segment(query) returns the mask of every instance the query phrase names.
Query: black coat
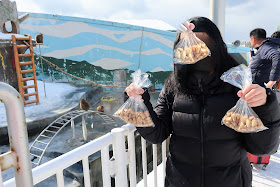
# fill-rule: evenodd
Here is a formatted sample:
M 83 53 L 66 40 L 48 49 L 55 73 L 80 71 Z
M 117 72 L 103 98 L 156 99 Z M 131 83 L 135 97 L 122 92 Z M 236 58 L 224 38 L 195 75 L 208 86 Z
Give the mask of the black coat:
M 251 72 L 252 70 L 253 83 L 255 83 L 260 85 L 264 87 L 264 83 L 266 83 L 270 81 L 278 81 L 280 77 L 280 53 L 279 49 L 280 43 L 280 39 L 278 38 L 269 38 L 261 43 L 256 53 L 252 58 L 252 60 L 250 64 Z
M 167 159 L 166 168 L 166 182 L 165 186 L 176 187 L 251 187 L 252 177 L 251 167 L 247 158 L 247 151 L 256 155 L 269 155 L 275 153 L 279 145 L 280 121 L 280 115 L 279 106 L 275 94 L 268 89 L 267 90 L 268 97 L 265 105 L 253 108 L 268 129 L 257 133 L 239 133 L 221 124 L 221 120 L 225 113 L 236 104 L 238 99 L 236 88 L 222 81 L 217 77 L 213 79 L 207 79 L 199 83 L 195 81 L 191 81 L 187 93 L 174 96 L 170 93 L 166 91 L 166 84 L 162 89 L 155 108 L 151 106 L 148 90 L 142 96 L 156 127 L 151 127 L 137 128 L 138 132 L 148 141 L 155 144 L 163 142 L 167 137 L 171 135 L 170 144 L 170 153 Z

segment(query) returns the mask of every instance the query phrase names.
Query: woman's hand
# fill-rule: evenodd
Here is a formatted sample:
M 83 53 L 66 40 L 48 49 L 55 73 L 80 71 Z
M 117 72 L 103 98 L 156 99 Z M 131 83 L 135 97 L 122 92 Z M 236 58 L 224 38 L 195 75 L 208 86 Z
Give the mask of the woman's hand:
M 260 106 L 265 104 L 266 102 L 267 97 L 265 88 L 262 87 L 257 84 L 252 84 L 248 85 L 242 90 L 237 93 L 238 96 L 242 98 L 247 102 L 250 107 L 255 107 Z
M 125 91 L 129 97 L 134 97 L 134 98 L 139 96 L 139 95 L 141 96 L 144 92 L 145 91 L 141 88 L 136 88 L 134 84 L 135 83 L 131 83 L 125 90 Z
M 272 89 L 272 88 L 277 81 L 270 81 L 266 84 L 265 85 L 266 87 Z

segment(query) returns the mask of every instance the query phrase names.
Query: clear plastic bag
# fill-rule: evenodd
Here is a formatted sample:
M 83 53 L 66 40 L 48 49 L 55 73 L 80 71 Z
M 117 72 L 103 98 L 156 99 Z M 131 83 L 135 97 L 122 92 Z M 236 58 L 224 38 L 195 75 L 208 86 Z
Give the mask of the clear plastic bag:
M 194 25 L 192 23 L 186 22 L 179 26 L 178 30 L 181 34 L 180 40 L 174 49 L 174 59 L 173 57 L 174 63 L 191 64 L 193 64 L 200 60 L 201 60 L 211 55 L 211 53 L 209 49 L 203 41 L 202 41 L 198 38 L 196 36 L 192 31 L 194 29 Z
M 118 117 L 123 120 L 127 123 L 132 124 L 138 127 L 150 127 L 154 125 L 151 118 L 147 108 L 142 99 L 141 96 L 137 96 L 139 97 L 131 97 L 112 115 Z M 150 83 L 151 84 L 147 73 L 143 73 L 139 70 L 130 75 L 133 79 L 133 82 L 136 88 L 150 87 Z
M 237 102 L 235 106 L 228 111 L 227 112 L 223 118 L 221 122 L 222 123 L 238 132 L 246 133 L 250 133 L 257 132 L 268 129 L 268 128 L 264 126 L 262 122 L 258 116 L 252 109 L 252 108 L 248 106 L 247 102 L 240 98 Z M 252 84 L 252 76 L 250 68 L 244 65 L 239 65 L 239 66 L 232 68 L 226 72 L 221 76 L 221 79 L 225 82 L 227 82 L 241 89 L 244 89 L 248 84 Z

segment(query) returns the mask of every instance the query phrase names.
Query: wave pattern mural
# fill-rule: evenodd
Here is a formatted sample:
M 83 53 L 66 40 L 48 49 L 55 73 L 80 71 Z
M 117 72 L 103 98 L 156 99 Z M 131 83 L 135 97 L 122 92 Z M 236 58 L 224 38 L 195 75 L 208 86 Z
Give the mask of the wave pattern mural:
M 85 62 L 89 66 L 96 66 L 98 71 L 102 69 L 103 73 L 110 72 L 109 79 L 114 79 L 112 75 L 112 71 L 117 70 L 124 69 L 130 72 L 136 71 L 139 67 L 143 72 L 150 72 L 152 77 L 155 72 L 165 74 L 160 80 L 155 80 L 154 84 L 162 85 L 165 79 L 173 68 L 172 63 L 172 50 L 175 33 L 173 32 L 158 30 L 149 28 L 106 21 L 73 17 L 52 15 L 45 14 L 29 13 L 30 17 L 20 25 L 22 34 L 29 34 L 34 38 L 39 33 L 44 33 L 44 44 L 40 46 L 42 55 L 56 61 L 60 67 L 67 69 L 71 67 L 66 64 L 70 62 L 77 64 L 77 71 L 80 65 L 85 66 Z M 90 79 L 97 80 L 99 76 L 94 77 L 91 73 L 99 73 L 88 71 L 92 68 L 86 68 L 88 69 L 83 76 L 79 73 L 81 77 L 90 77 Z M 35 52 L 39 52 L 38 47 Z

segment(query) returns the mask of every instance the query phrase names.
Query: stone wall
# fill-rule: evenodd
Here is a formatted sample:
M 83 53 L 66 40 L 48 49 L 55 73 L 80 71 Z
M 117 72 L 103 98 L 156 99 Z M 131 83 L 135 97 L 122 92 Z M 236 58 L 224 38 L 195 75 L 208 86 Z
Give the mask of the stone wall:
M 12 2 L 8 0 L 0 0 L 0 32 L 4 33 L 14 33 L 19 34 L 20 32 L 18 17 L 17 7 L 16 6 L 16 2 L 14 1 Z M 12 27 L 10 32 L 8 30 L 5 25 L 6 22 L 10 22 L 9 21 L 11 22 L 11 27 Z

